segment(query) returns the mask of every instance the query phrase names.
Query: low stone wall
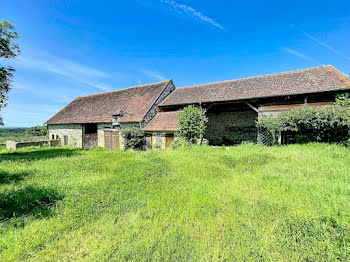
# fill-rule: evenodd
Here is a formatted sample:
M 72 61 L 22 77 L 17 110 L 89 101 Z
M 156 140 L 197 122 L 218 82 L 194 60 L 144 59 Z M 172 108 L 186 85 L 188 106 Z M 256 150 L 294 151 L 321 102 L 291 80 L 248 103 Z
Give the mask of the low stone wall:
M 14 150 L 25 147 L 34 146 L 49 146 L 49 142 L 48 140 L 34 141 L 13 141 L 10 140 L 6 141 L 6 148 L 10 150 Z

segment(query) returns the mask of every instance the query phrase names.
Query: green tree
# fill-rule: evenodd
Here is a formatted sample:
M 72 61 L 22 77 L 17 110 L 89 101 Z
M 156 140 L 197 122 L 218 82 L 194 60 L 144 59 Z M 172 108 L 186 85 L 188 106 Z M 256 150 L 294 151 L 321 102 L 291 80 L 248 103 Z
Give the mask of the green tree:
M 25 134 L 29 136 L 46 136 L 47 134 L 47 128 L 44 126 L 35 126 L 30 128 L 25 131 Z
M 0 24 L 0 58 L 7 59 L 13 58 L 20 54 L 20 49 L 17 44 L 13 43 L 13 39 L 17 38 L 20 36 L 14 31 L 15 27 L 7 21 L 3 20 Z M 0 110 L 7 105 L 6 101 L 8 100 L 8 92 L 10 91 L 12 82 L 11 79 L 15 70 L 9 66 L 2 66 L 1 64 L 0 69 Z M 0 125 L 4 125 L 2 119 L 0 116 Z
M 208 121 L 207 117 L 205 115 L 205 111 L 204 109 L 193 106 L 186 106 L 180 113 L 179 111 L 178 123 L 180 130 L 180 135 L 185 138 L 188 142 L 195 143 L 199 140 L 197 139 L 202 139 L 204 134 L 205 134 L 206 128 L 206 124 Z

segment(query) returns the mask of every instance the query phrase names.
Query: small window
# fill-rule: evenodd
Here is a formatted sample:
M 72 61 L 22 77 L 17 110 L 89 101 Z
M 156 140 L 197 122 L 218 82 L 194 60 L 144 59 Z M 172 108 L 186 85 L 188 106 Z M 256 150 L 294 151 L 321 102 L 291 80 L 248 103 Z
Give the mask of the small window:
M 56 135 L 56 139 L 59 139 L 59 137 L 60 136 Z
M 64 145 L 68 145 L 68 136 L 66 135 L 64 135 Z
M 54 140 L 54 135 L 52 135 L 52 140 Z

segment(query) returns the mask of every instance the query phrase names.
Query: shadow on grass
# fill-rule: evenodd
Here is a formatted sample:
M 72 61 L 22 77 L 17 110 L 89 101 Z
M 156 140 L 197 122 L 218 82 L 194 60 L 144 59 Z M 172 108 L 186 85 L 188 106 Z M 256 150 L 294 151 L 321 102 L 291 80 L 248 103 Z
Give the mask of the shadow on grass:
M 60 157 L 62 156 L 66 157 L 70 157 L 79 154 L 80 150 L 79 149 L 67 148 L 47 148 L 43 149 L 36 149 L 25 151 L 17 151 L 6 153 L 4 153 L 0 154 L 0 162 L 6 161 L 10 161 L 29 160 L 29 161 L 36 160 L 52 158 Z
M 8 172 L 1 170 L 0 171 L 0 185 L 5 184 L 15 183 L 20 181 L 22 180 L 26 177 L 32 174 L 32 172 L 24 171 L 13 173 Z
M 0 194 L 0 222 L 3 222 L 13 218 L 16 218 L 26 216 L 34 216 L 35 218 L 39 218 L 46 217 L 52 215 L 52 211 L 51 209 L 54 205 L 56 201 L 63 199 L 63 197 L 56 191 L 52 189 L 46 188 L 37 188 L 32 186 L 28 186 L 19 190 L 6 192 Z

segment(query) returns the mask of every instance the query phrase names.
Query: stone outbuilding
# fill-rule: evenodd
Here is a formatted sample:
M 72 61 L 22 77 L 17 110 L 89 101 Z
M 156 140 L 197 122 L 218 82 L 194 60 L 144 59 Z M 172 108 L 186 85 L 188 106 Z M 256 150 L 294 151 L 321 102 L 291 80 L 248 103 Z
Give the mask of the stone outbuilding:
M 189 105 L 195 105 L 206 109 L 208 119 L 207 132 L 205 137 L 211 145 L 233 145 L 248 141 L 257 142 L 256 120 L 265 115 L 277 115 L 281 112 L 305 105 L 312 106 L 322 106 L 334 103 L 336 94 L 350 90 L 350 79 L 345 76 L 331 66 L 322 66 L 302 70 L 206 84 L 188 87 L 176 88 L 172 80 L 87 96 L 77 98 L 46 122 L 48 128 L 50 139 L 60 138 L 63 145 L 69 145 L 86 148 L 92 148 L 98 146 L 109 148 L 123 148 L 123 140 L 120 134 L 121 129 L 128 126 L 136 126 L 145 130 L 147 137 L 148 148 L 160 148 L 169 146 L 174 138 L 174 134 L 180 129 L 177 124 L 178 118 L 178 111 Z
M 158 111 L 158 104 L 175 89 L 172 79 L 166 81 L 133 87 L 121 90 L 107 92 L 86 96 L 78 97 L 51 118 L 45 123 L 48 129 L 49 139 L 61 139 L 62 145 L 68 145 L 83 148 L 93 148 L 97 146 L 111 148 L 123 148 L 123 140 L 120 134 L 121 129 L 127 127 L 134 126 L 142 128 L 155 116 Z

